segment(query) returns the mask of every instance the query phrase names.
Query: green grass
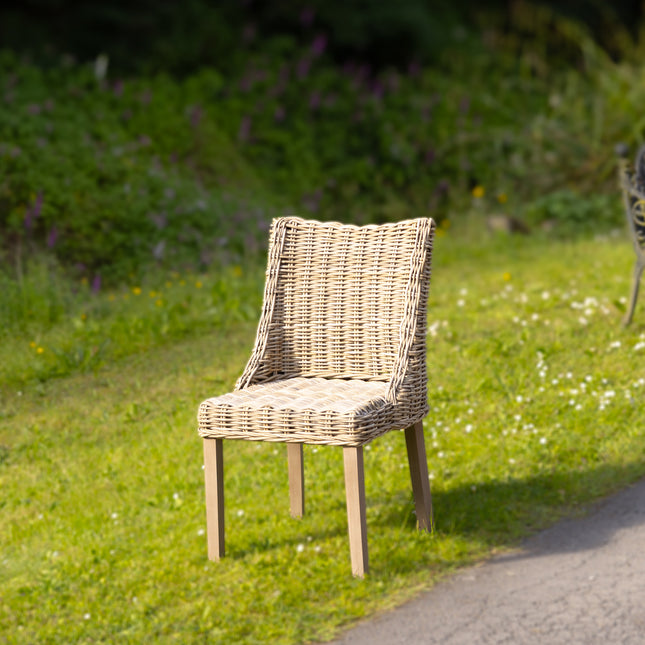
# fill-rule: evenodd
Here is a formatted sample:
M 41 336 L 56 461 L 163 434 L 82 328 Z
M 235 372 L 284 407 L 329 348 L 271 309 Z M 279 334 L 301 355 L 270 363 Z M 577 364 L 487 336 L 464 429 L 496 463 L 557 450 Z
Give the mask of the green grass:
M 122 331 L 116 335 L 124 349 L 93 369 L 70 368 L 57 378 L 25 372 L 14 380 L 6 373 L 0 393 L 0 513 L 0 631 L 7 643 L 201 643 L 296 643 L 329 639 L 342 627 L 398 604 L 457 568 L 517 545 L 520 539 L 645 474 L 645 378 L 645 304 L 638 308 L 632 328 L 620 328 L 631 276 L 632 252 L 624 236 L 556 243 L 536 238 L 494 238 L 470 242 L 460 230 L 436 239 L 428 341 L 430 414 L 424 423 L 437 531 L 431 536 L 416 533 L 403 435 L 393 431 L 366 448 L 367 516 L 371 571 L 364 581 L 351 578 L 346 530 L 341 450 L 305 447 L 307 514 L 301 521 L 289 518 L 285 446 L 226 442 L 227 556 L 220 564 L 206 561 L 202 458 L 195 417 L 198 401 L 230 389 L 249 355 L 255 327 L 232 303 L 230 316 L 211 323 L 199 311 L 219 276 L 200 278 L 210 288 L 193 289 L 188 306 L 197 330 L 138 344 Z M 98 334 L 121 329 L 114 320 L 148 316 L 133 294 L 125 301 L 121 292 L 120 309 L 106 312 L 96 319 Z M 62 318 L 45 334 L 74 337 L 73 319 Z

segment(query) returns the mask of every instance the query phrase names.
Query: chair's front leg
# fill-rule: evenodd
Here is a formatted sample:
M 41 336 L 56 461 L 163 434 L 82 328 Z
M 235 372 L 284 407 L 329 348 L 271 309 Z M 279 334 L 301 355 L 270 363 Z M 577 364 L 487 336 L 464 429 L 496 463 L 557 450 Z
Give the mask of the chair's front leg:
M 623 325 L 626 326 L 630 324 L 632 320 L 639 291 L 639 286 L 641 277 L 645 264 L 637 260 L 634 270 L 632 289 L 631 293 L 629 309 L 624 320 Z
M 204 449 L 205 489 L 207 524 L 208 556 L 210 560 L 218 560 L 224 556 L 225 552 L 224 494 L 223 481 L 223 440 L 219 438 L 206 438 L 203 441 Z
M 348 526 L 352 572 L 355 576 L 363 577 L 368 570 L 368 559 L 366 513 L 363 455 L 363 447 L 343 447 L 344 459 L 344 470 L 346 491 Z
M 406 444 L 417 519 L 419 530 L 432 531 L 432 506 L 424 438 L 423 431 L 423 425 L 420 421 L 405 430 Z
M 304 514 L 304 475 L 303 452 L 303 445 L 299 444 L 287 443 L 288 469 L 290 499 L 290 512 L 292 517 L 302 517 Z

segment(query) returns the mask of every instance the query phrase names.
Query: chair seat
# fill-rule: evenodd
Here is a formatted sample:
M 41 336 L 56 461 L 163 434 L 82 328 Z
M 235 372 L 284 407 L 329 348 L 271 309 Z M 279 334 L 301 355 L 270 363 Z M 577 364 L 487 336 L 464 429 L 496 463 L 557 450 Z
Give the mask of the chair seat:
M 358 446 L 395 427 L 394 416 L 395 406 L 386 400 L 387 382 L 377 381 L 295 377 L 255 385 L 203 401 L 198 410 L 199 434 L 204 437 L 352 446 Z

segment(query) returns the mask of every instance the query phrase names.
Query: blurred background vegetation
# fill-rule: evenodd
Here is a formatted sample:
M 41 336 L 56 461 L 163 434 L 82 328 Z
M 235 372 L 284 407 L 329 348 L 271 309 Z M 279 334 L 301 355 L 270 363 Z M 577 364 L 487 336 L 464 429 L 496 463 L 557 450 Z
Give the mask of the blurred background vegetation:
M 264 247 L 270 218 L 285 212 L 362 224 L 430 215 L 447 228 L 499 224 L 536 235 L 572 236 L 605 232 L 623 223 L 615 182 L 614 145 L 621 140 L 634 148 L 644 137 L 645 76 L 642 2 L 567 2 L 424 0 L 326 2 L 321 0 L 124 1 L 18 0 L 2 4 L 0 23 L 0 280 L 19 282 L 36 259 L 97 290 L 160 271 L 199 271 L 256 257 Z

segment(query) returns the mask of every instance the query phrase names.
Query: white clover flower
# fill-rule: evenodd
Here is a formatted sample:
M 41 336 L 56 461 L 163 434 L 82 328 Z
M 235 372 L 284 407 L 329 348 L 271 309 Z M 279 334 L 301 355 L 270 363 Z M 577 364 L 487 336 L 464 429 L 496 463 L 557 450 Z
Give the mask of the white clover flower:
M 546 445 L 547 441 L 546 437 L 541 437 L 539 441 L 540 444 L 542 445 Z

